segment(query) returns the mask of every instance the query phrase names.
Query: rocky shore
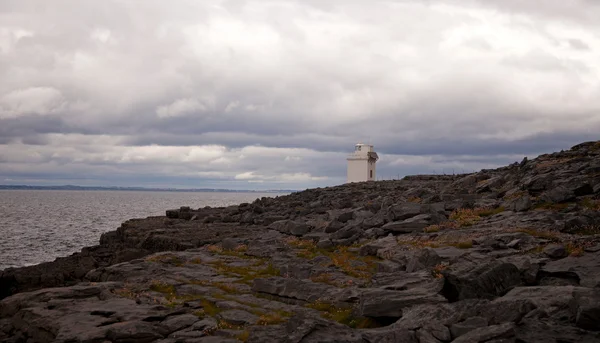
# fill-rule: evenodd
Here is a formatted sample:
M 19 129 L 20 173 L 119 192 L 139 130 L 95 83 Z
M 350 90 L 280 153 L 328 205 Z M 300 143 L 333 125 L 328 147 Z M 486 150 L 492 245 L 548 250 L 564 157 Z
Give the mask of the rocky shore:
M 451 342 L 600 342 L 600 142 L 587 142 L 570 149 L 499 168 L 466 175 L 412 176 L 402 180 L 361 183 L 305 191 L 230 207 L 168 210 L 166 216 L 129 220 L 114 231 L 102 235 L 100 244 L 54 262 L 0 271 L 0 342 L 395 342 L 418 343 Z

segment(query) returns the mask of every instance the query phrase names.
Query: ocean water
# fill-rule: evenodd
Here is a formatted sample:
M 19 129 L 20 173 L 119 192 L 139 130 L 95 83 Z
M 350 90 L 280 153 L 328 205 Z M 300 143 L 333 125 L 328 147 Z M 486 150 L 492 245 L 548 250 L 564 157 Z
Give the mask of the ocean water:
M 124 221 L 134 218 L 144 218 L 150 216 L 164 215 L 166 210 L 188 205 L 192 208 L 225 206 L 247 202 L 251 202 L 263 196 L 274 197 L 280 194 L 267 193 L 174 192 L 134 191 L 78 191 L 56 190 L 0 190 L 0 270 L 10 267 L 20 267 L 53 260 L 57 257 L 66 256 L 79 251 L 83 247 L 98 244 L 102 233 L 116 229 Z

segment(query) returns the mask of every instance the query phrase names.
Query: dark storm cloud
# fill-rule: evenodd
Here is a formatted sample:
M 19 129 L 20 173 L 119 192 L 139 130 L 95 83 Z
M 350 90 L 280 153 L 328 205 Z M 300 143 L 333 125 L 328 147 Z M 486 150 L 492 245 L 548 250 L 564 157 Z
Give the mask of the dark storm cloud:
M 0 180 L 76 180 L 87 183 L 112 184 L 133 182 L 190 185 L 215 183 L 243 188 L 281 186 L 293 188 L 341 183 L 345 174 L 345 156 L 357 141 L 372 141 L 382 157 L 377 171 L 388 177 L 423 172 L 488 168 L 514 162 L 524 157 L 567 148 L 581 141 L 596 139 L 600 126 L 600 68 L 599 2 L 547 0 L 543 5 L 513 0 L 364 1 L 360 0 L 298 1 L 178 1 L 176 6 L 157 0 L 143 2 L 58 0 L 51 3 L 38 0 L 0 2 Z

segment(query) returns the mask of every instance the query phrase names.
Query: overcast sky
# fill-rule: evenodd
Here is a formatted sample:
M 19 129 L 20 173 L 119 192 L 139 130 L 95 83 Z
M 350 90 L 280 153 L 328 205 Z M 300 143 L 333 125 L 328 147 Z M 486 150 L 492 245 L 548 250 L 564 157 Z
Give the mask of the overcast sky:
M 60 185 L 64 184 L 163 187 L 204 187 L 246 189 L 294 189 L 341 184 L 346 180 L 346 156 L 358 141 L 371 142 L 379 154 L 378 178 L 389 178 L 418 173 L 451 173 L 503 166 L 526 157 L 568 148 L 580 142 L 600 138 L 600 0 L 556 0 L 534 1 L 508 0 L 202 0 L 93 0 L 0 0 L 0 184 Z

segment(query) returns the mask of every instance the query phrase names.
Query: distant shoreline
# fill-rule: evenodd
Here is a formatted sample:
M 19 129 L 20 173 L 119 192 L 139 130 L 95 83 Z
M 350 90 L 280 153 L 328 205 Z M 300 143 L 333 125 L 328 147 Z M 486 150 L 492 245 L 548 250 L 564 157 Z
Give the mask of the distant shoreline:
M 133 187 L 113 187 L 91 186 L 77 186 L 73 185 L 53 186 L 41 186 L 19 185 L 0 185 L 0 190 L 63 190 L 86 191 L 151 191 L 174 192 L 202 192 L 235 193 L 291 193 L 299 191 L 297 190 L 244 190 L 222 189 L 203 188 L 201 189 L 188 189 L 166 188 L 155 188 Z

